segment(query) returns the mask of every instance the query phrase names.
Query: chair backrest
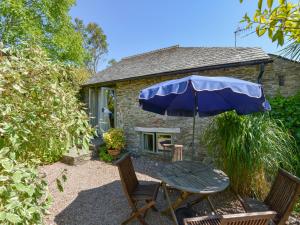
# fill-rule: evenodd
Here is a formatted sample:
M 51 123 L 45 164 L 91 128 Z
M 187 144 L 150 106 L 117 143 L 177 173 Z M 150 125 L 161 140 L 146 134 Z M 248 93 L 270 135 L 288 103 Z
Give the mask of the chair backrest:
M 268 212 L 264 212 L 248 213 L 238 214 L 226 215 L 222 216 L 220 225 L 268 225 L 273 218 L 275 217 L 276 213 L 277 212 L 271 211 L 266 211 Z
M 272 211 L 266 211 L 268 212 L 247 213 L 232 214 L 219 216 L 214 216 L 198 217 L 185 219 L 185 225 L 268 225 L 270 221 L 270 220 L 274 218 L 276 214 L 276 212 Z
M 283 225 L 287 221 L 289 216 L 292 211 L 295 204 L 298 199 L 300 192 L 300 179 L 293 175 L 282 169 L 280 169 L 274 183 L 273 184 L 269 193 L 264 202 L 268 205 L 270 209 L 276 211 L 277 215 L 274 222 L 278 225 Z
M 132 205 L 133 203 L 131 196 L 131 195 L 137 186 L 138 184 L 138 182 L 134 169 L 131 159 L 130 155 L 128 154 L 125 155 L 114 164 L 116 164 L 118 168 L 123 190 L 130 204 Z

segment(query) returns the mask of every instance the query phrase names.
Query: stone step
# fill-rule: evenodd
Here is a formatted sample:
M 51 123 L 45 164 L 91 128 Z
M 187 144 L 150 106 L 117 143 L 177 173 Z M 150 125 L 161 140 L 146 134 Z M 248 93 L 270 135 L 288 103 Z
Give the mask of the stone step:
M 64 163 L 70 165 L 80 165 L 85 163 L 91 159 L 91 151 L 89 151 L 87 152 L 80 149 L 72 148 L 70 151 L 64 154 L 61 160 Z

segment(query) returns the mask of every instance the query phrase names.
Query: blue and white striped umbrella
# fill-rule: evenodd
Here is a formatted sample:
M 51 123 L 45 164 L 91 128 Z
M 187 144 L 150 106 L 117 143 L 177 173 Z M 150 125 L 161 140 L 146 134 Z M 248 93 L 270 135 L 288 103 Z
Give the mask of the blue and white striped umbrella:
M 173 116 L 183 116 L 194 117 L 194 122 L 196 114 L 201 117 L 217 115 L 226 111 L 234 110 L 241 115 L 259 112 L 267 111 L 271 109 L 270 105 L 264 95 L 262 85 L 238 79 L 226 77 L 210 77 L 193 75 L 181 79 L 171 80 L 156 84 L 140 91 L 139 102 L 142 109 L 148 111 L 159 114 Z M 193 135 L 193 143 L 194 141 L 194 133 Z

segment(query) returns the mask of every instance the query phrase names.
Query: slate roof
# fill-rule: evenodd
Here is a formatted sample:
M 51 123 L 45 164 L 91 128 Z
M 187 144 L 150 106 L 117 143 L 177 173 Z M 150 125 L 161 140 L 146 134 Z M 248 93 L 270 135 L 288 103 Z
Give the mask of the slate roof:
M 129 79 L 134 79 L 139 77 L 162 74 L 179 73 L 185 71 L 189 71 L 193 72 L 194 69 L 200 70 L 221 68 L 231 66 L 254 64 L 258 64 L 263 62 L 267 63 L 272 61 L 270 57 L 260 48 L 240 47 L 235 48 L 231 47 L 181 47 L 177 46 L 173 46 L 124 58 L 112 66 L 99 72 L 88 81 L 86 85 L 111 82 Z

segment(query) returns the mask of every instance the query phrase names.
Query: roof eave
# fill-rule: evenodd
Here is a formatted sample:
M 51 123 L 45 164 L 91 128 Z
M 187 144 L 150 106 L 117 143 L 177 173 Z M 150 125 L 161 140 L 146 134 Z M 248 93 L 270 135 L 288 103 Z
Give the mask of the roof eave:
M 82 87 L 89 86 L 98 86 L 99 84 L 104 85 L 111 85 L 117 82 L 129 80 L 133 80 L 140 79 L 151 76 L 156 76 L 171 75 L 183 73 L 187 73 L 198 72 L 208 70 L 220 69 L 236 67 L 253 65 L 264 64 L 272 63 L 274 60 L 270 58 L 269 59 L 251 60 L 253 61 L 240 62 L 224 64 L 214 65 L 210 66 L 198 67 L 186 69 L 170 71 L 159 73 L 143 75 L 135 77 L 132 77 L 114 80 L 102 82 L 97 82 L 85 84 L 82 85 Z

